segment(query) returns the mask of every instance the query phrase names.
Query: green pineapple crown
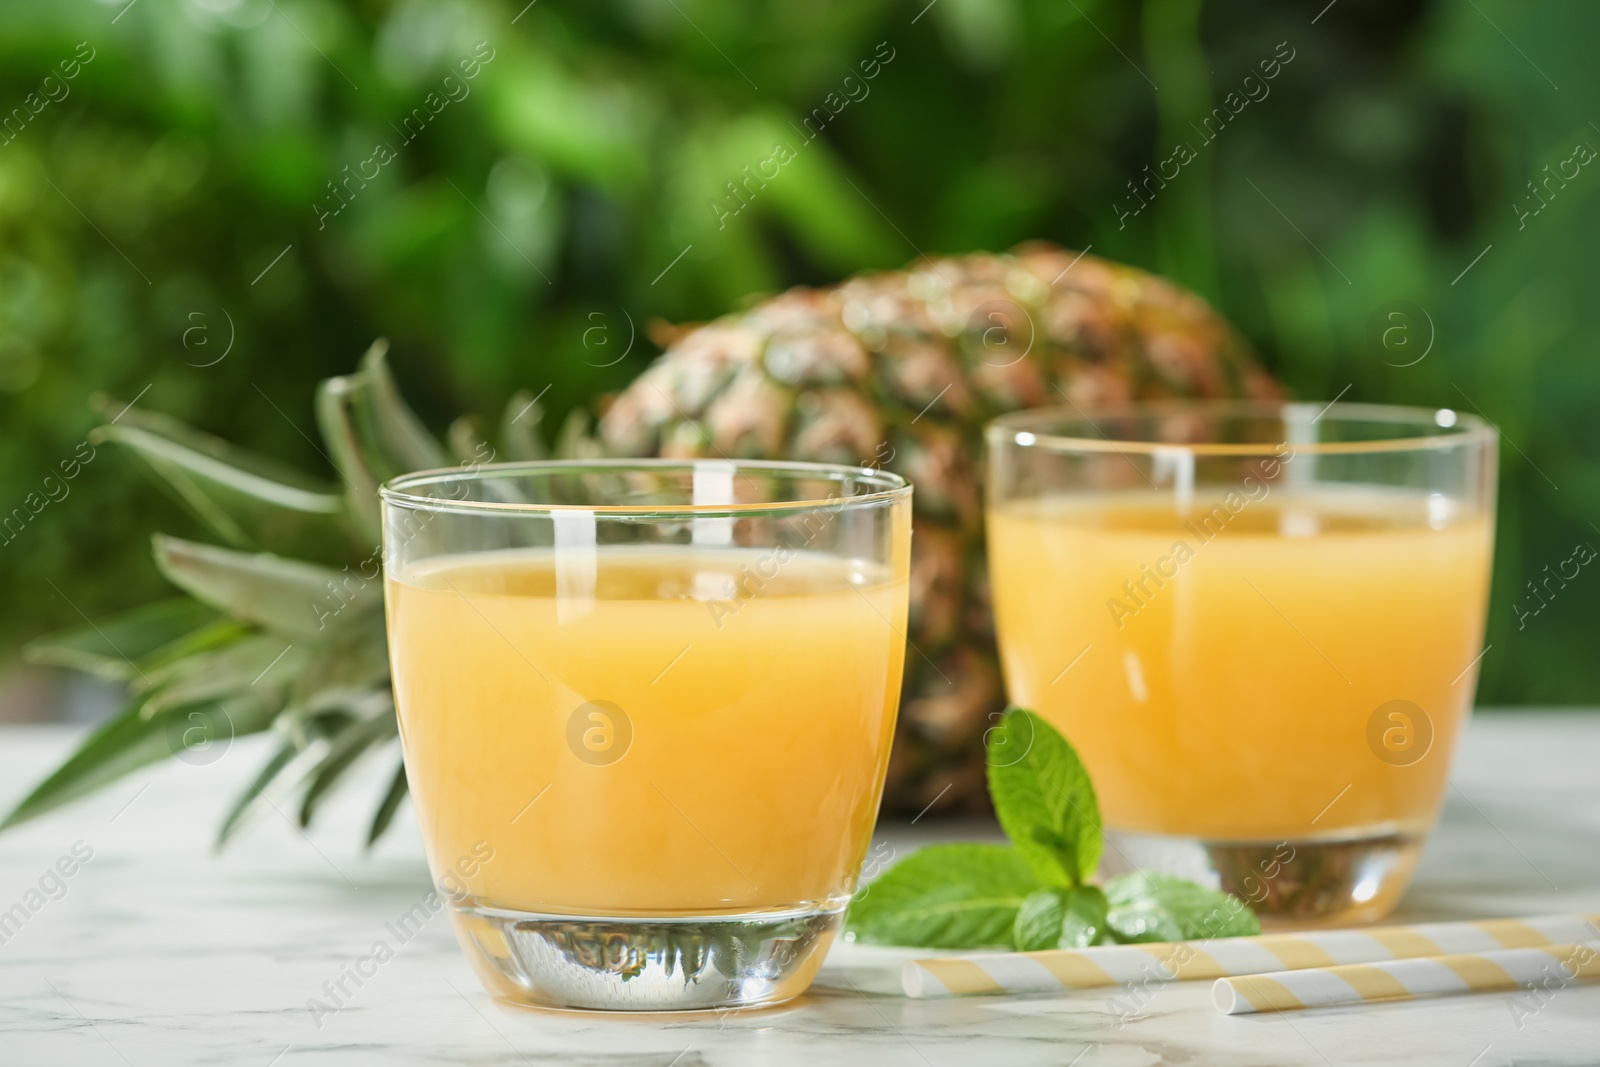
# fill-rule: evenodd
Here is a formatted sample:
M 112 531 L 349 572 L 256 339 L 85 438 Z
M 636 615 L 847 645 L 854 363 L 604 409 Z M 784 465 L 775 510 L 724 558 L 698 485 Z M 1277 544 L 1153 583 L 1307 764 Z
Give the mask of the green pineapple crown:
M 471 419 L 457 419 L 441 447 L 402 400 L 386 362 L 387 342 L 379 340 L 366 352 L 356 373 L 323 381 L 316 392 L 315 411 L 325 454 L 340 479 L 331 485 L 162 415 L 97 397 L 96 408 L 108 421 L 91 438 L 122 446 L 221 543 L 211 545 L 158 534 L 153 543 L 156 566 L 184 593 L 85 628 L 40 639 L 24 649 L 29 661 L 78 669 L 124 683 L 132 693 L 127 707 L 96 730 L 0 823 L 7 828 L 104 787 L 139 767 L 170 757 L 201 765 L 221 759 L 235 737 L 270 731 L 278 745 L 222 820 L 216 841 L 219 848 L 256 814 L 298 789 L 298 822 L 303 828 L 363 753 L 387 747 L 397 734 L 389 677 L 382 596 L 378 485 L 397 474 L 461 463 L 544 458 L 538 403 L 527 393 L 511 397 L 492 447 Z M 403 764 L 398 764 L 377 804 L 366 836 L 368 847 L 384 833 L 407 791 Z M 579 413 L 562 434 L 569 450 L 580 449 L 585 427 Z

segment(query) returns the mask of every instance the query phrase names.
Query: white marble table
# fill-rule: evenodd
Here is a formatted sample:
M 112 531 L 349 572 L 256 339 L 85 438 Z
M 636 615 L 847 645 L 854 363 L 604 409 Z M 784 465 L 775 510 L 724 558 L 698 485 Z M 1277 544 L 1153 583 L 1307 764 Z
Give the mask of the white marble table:
M 258 745 L 241 741 L 217 763 L 198 767 L 175 763 L 137 774 L 96 798 L 0 836 L 0 913 L 25 900 L 44 903 L 0 944 L 0 1065 L 268 1065 L 457 1063 L 491 1065 L 886 1065 L 973 1067 L 999 1064 L 1110 1067 L 1156 1064 L 1397 1064 L 1451 1067 L 1600 1063 L 1600 983 L 1563 988 L 1520 1026 L 1504 993 L 1264 1017 L 1222 1017 L 1209 1004 L 1207 983 L 1184 983 L 1157 992 L 1144 1017 L 1119 1027 L 1103 993 L 915 1002 L 899 996 L 898 969 L 907 952 L 836 946 L 811 994 L 785 1007 L 730 1015 L 623 1017 L 514 1010 L 482 993 L 441 918 L 435 918 L 355 991 L 343 1009 L 318 1021 L 306 1003 L 364 955 L 428 890 L 414 827 L 404 818 L 371 858 L 358 849 L 360 820 L 383 784 L 374 766 L 355 792 L 332 806 L 308 840 L 271 814 L 220 858 L 209 847 L 222 804 L 264 754 Z M 1449 803 L 1401 914 L 1407 918 L 1483 917 L 1600 908 L 1600 715 L 1589 713 L 1479 714 L 1466 740 Z M 73 740 L 65 728 L 0 729 L 0 805 L 8 806 Z M 924 824 L 879 831 L 899 848 L 939 837 L 993 833 L 983 827 Z M 51 898 L 26 896 L 78 841 L 93 853 Z

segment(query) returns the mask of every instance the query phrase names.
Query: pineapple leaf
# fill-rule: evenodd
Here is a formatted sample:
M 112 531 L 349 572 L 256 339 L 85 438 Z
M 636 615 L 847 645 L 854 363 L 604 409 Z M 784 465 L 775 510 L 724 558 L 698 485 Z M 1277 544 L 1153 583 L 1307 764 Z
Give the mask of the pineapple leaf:
M 285 742 L 265 764 L 247 789 L 238 797 L 220 827 L 214 847 L 220 851 L 243 823 L 244 817 L 257 806 L 257 802 L 266 789 L 301 750 L 292 742 Z
M 463 463 L 484 462 L 493 457 L 496 452 L 484 436 L 478 424 L 478 420 L 471 416 L 463 416 L 456 419 L 450 426 L 448 432 L 448 440 L 453 458 Z
M 112 429 L 114 423 L 134 428 L 182 447 L 187 451 L 217 461 L 230 470 L 241 472 L 261 481 L 310 496 L 338 496 L 327 483 L 268 457 L 243 449 L 224 440 L 196 429 L 171 416 L 127 405 L 101 394 L 92 399 L 91 406 L 109 423 L 99 431 Z
M 141 698 L 92 733 L 66 761 L 24 798 L 0 824 L 2 830 L 37 816 L 98 789 L 136 769 L 201 744 L 222 742 L 267 728 L 274 715 L 273 710 L 251 693 L 227 699 L 204 701 L 152 711 Z
M 368 349 L 356 374 L 324 380 L 319 388 L 316 401 L 317 420 L 345 486 L 348 503 L 366 537 L 376 544 L 380 534 L 379 484 L 388 479 L 412 471 L 441 467 L 449 463 L 445 452 L 403 400 L 386 364 L 387 342 L 380 338 Z
M 350 701 L 343 701 L 325 706 L 308 706 L 292 703 L 281 717 L 278 724 L 297 747 L 303 750 L 320 741 L 324 741 L 338 734 L 355 721 L 356 717 L 347 705 Z
M 596 439 L 590 435 L 590 421 L 587 412 L 580 408 L 575 408 L 569 414 L 557 435 L 555 454 L 558 458 L 593 458 L 603 455 L 603 449 Z
M 154 540 L 156 563 L 166 577 L 194 597 L 245 622 L 259 625 L 286 635 L 314 641 L 323 640 L 381 603 L 381 592 L 370 582 L 359 583 L 352 589 L 339 571 L 266 553 L 250 554 L 157 534 Z
M 304 784 L 313 776 L 331 751 L 330 741 L 353 729 L 360 722 L 347 703 L 320 710 L 312 710 L 300 705 L 293 705 L 275 720 L 274 725 L 285 738 L 283 745 L 263 767 L 250 787 L 238 797 L 219 830 L 215 848 L 219 851 L 231 840 L 267 798 L 265 794 L 271 784 L 287 771 L 295 775 L 298 784 Z M 382 695 L 382 702 L 387 703 L 390 699 L 386 691 Z
M 388 467 L 384 478 L 413 471 L 444 467 L 449 462 L 444 451 L 402 399 L 387 363 L 388 341 L 378 338 L 363 356 L 359 377 L 361 384 L 354 397 L 359 426 L 364 430 L 368 447 Z
M 145 605 L 113 618 L 87 627 L 45 636 L 30 643 L 22 651 L 28 662 L 76 669 L 117 680 L 133 680 L 167 649 L 179 644 L 217 620 L 217 611 L 189 597 L 178 597 Z
M 309 826 L 316 809 L 332 787 L 368 748 L 395 735 L 397 731 L 397 722 L 392 710 L 357 722 L 334 737 L 326 755 L 310 773 L 310 781 L 301 806 L 299 820 L 302 827 Z
M 387 684 L 389 668 L 384 621 L 381 611 L 372 610 L 365 613 L 320 649 L 295 677 L 293 688 L 294 702 L 308 708 L 323 708 L 336 706 L 354 694 L 358 696 L 377 686 Z
M 207 651 L 229 645 L 249 635 L 253 631 L 250 627 L 236 620 L 224 618 L 207 624 L 163 647 L 140 664 L 141 669 L 149 673 L 162 671 L 175 664 Z
M 350 400 L 355 387 L 355 376 L 327 378 L 318 387 L 315 400 L 316 417 L 321 434 L 332 453 L 331 459 L 344 485 L 348 508 L 367 543 L 377 544 L 381 537 L 380 504 L 378 494 L 379 478 L 370 467 L 352 419 Z
M 376 810 L 367 836 L 366 847 L 370 850 L 378 839 L 387 829 L 392 819 L 408 792 L 408 782 L 403 759 L 397 767 L 394 775 L 379 806 Z
M 90 437 L 96 443 L 109 440 L 130 450 L 169 493 L 187 510 L 229 544 L 238 547 L 277 547 L 287 551 L 322 549 L 345 545 L 349 536 L 342 523 L 346 504 L 339 494 L 322 489 L 312 490 L 273 480 L 232 465 L 220 458 L 132 425 L 112 425 L 99 428 Z
M 507 459 L 518 461 L 540 460 L 547 457 L 547 451 L 538 431 L 544 411 L 538 403 L 538 398 L 520 389 L 512 397 L 505 410 L 500 431 L 500 437 L 505 449 Z
M 148 685 L 157 690 L 146 703 L 151 713 L 173 706 L 257 688 L 264 702 L 281 704 L 282 681 L 296 676 L 307 659 L 308 652 L 275 635 L 259 634 L 246 637 L 227 645 L 172 662 L 147 674 Z
M 450 427 L 449 435 L 452 452 L 460 462 L 461 469 L 465 470 L 493 462 L 497 457 L 497 452 L 487 439 L 480 433 L 476 420 L 470 417 L 463 417 L 456 420 Z M 507 479 L 487 478 L 478 482 L 475 488 L 489 498 L 510 503 L 527 503 L 526 497 L 513 482 Z

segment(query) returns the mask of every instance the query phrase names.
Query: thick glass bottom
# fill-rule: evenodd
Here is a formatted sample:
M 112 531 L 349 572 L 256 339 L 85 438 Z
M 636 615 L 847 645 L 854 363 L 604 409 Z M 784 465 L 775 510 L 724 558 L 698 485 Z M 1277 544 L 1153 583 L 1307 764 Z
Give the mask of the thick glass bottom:
M 1221 841 L 1108 831 L 1107 867 L 1154 869 L 1174 873 L 1229 892 L 1248 902 L 1265 925 L 1302 927 L 1353 924 L 1377 921 L 1392 911 L 1410 880 L 1423 843 L 1423 835 L 1384 827 L 1365 832 L 1308 839 L 1253 842 Z
M 649 919 L 547 915 L 477 907 L 468 902 L 453 909 L 452 917 L 459 939 L 489 992 L 506 1000 L 543 1007 L 654 1012 L 663 1011 L 730 1009 L 772 1004 L 793 998 L 808 988 L 842 919 L 843 910 L 770 912 L 746 915 Z

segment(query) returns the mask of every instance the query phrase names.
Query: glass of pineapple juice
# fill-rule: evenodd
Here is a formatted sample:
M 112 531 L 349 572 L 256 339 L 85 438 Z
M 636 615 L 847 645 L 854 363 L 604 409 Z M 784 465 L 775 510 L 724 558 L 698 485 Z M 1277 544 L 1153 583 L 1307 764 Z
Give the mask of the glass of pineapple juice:
M 1453 751 L 1472 702 L 1488 596 L 1496 479 L 1496 432 L 1479 419 L 1449 410 L 1262 402 L 1171 402 L 1087 412 L 1071 407 L 1001 417 L 988 427 L 987 534 L 996 623 L 1008 696 L 1056 724 L 1078 749 L 1095 783 L 1114 861 L 1206 878 L 1251 902 L 1262 915 L 1305 923 L 1366 921 L 1388 913 L 1403 890 L 1442 801 Z
M 541 1006 L 658 1011 L 746 1006 L 790 999 L 810 985 L 853 891 L 880 801 L 897 709 L 906 640 L 911 488 L 901 477 L 870 469 L 797 463 L 588 460 L 495 465 L 406 475 L 383 487 L 388 639 L 407 778 L 432 871 L 463 947 L 490 993 Z

